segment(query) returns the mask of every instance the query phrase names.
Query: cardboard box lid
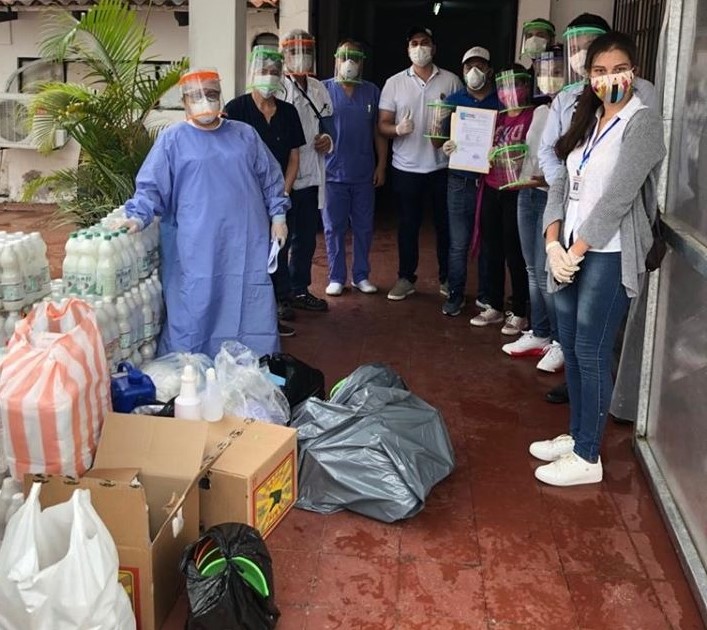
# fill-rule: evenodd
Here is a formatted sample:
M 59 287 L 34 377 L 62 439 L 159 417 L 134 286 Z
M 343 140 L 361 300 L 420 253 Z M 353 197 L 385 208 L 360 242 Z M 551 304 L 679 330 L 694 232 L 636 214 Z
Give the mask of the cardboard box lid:
M 234 472 L 245 477 L 253 475 L 263 464 L 264 456 L 269 456 L 272 452 L 296 437 L 296 429 L 253 420 L 234 417 L 225 417 L 222 421 L 208 424 L 207 453 L 220 452 L 218 459 L 212 464 L 211 469 L 227 472 Z M 224 444 L 229 444 L 228 448 L 223 448 Z
M 109 413 L 105 420 L 93 467 L 105 473 L 105 469 L 138 469 L 145 475 L 176 478 L 191 482 L 202 467 L 202 459 L 207 438 L 208 423 L 178 420 L 144 415 Z

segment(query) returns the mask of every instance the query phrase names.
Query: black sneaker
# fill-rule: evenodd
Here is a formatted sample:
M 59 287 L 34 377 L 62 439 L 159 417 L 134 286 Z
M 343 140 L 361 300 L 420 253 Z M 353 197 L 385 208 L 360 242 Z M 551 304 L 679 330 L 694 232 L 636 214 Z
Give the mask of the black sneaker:
M 306 293 L 294 297 L 292 301 L 292 306 L 298 309 L 310 311 L 323 312 L 328 310 L 328 304 L 325 300 L 317 298 L 307 291 Z
M 452 295 L 444 304 L 442 308 L 442 313 L 445 315 L 454 317 L 459 315 L 466 304 L 465 297 L 462 295 Z
M 295 330 L 291 327 L 284 324 L 278 321 L 278 332 L 280 337 L 291 337 L 296 335 Z
M 295 319 L 296 315 L 294 310 L 291 306 L 289 302 L 280 302 L 277 306 L 277 315 L 279 320 L 286 321 L 292 321 Z

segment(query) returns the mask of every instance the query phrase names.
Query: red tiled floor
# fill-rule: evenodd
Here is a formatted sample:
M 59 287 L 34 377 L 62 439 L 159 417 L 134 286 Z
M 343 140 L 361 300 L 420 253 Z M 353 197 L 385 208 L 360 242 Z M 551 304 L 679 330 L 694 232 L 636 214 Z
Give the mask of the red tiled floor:
M 395 234 L 390 216 L 379 217 L 372 258 L 372 280 L 382 291 L 372 296 L 347 291 L 339 298 L 330 299 L 329 314 L 296 313 L 296 337 L 284 341 L 284 349 L 325 371 L 328 388 L 366 360 L 382 360 L 398 368 L 414 393 L 442 410 L 456 452 L 457 470 L 434 489 L 422 513 L 400 524 L 388 525 L 346 513 L 327 516 L 294 510 L 267 540 L 273 557 L 277 598 L 282 614 L 278 627 L 287 630 L 548 630 L 651 629 L 698 630 L 703 624 L 646 482 L 631 450 L 631 428 L 609 422 L 603 453 L 605 480 L 600 486 L 562 489 L 544 487 L 533 479 L 534 460 L 527 454 L 527 443 L 566 431 L 567 407 L 545 404 L 543 392 L 560 382 L 563 376 L 539 374 L 532 359 L 510 359 L 499 350 L 504 341 L 497 328 L 471 329 L 467 319 L 476 310 L 469 306 L 459 318 L 442 317 L 431 228 L 423 230 L 417 293 L 399 304 L 385 300 L 397 268 Z M 45 230 L 46 213 L 0 211 L 0 229 L 41 229 L 48 241 L 54 276 L 60 268 L 67 229 Z M 313 293 L 323 295 L 326 261 L 321 237 L 313 269 Z M 187 605 L 182 595 L 164 630 L 183 628 Z

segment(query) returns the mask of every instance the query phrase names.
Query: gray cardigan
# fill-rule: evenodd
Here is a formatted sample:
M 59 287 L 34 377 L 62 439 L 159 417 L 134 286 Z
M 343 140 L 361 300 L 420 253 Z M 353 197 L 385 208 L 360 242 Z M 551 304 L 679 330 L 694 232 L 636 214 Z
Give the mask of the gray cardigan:
M 651 109 L 645 108 L 637 111 L 628 122 L 624 130 L 619 156 L 608 187 L 588 217 L 576 232 L 577 236 L 588 243 L 591 248 L 600 248 L 606 245 L 616 232 L 620 229 L 622 274 L 622 282 L 630 299 L 638 295 L 640 277 L 645 271 L 645 258 L 653 242 L 652 227 L 657 207 L 657 181 L 660 167 L 666 154 L 663 137 L 662 119 Z M 569 181 L 567 169 L 563 168 L 560 175 L 550 187 L 543 219 L 543 234 L 553 222 L 564 220 L 569 194 Z M 555 292 L 567 286 L 556 282 L 548 272 L 548 292 Z M 562 242 L 562 230 L 559 237 Z

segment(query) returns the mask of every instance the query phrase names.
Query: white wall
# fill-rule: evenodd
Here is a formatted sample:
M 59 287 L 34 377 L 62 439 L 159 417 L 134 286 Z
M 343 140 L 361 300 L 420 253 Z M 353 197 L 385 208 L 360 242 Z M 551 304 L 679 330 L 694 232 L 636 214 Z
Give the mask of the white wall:
M 614 0 L 551 0 L 551 7 L 550 18 L 556 28 L 557 35 L 561 37 L 569 22 L 582 13 L 590 13 L 600 15 L 612 26 L 613 16 Z

